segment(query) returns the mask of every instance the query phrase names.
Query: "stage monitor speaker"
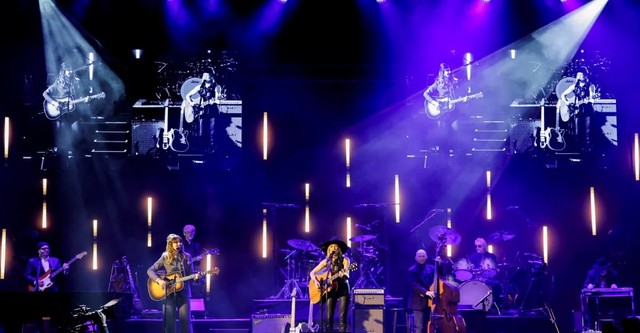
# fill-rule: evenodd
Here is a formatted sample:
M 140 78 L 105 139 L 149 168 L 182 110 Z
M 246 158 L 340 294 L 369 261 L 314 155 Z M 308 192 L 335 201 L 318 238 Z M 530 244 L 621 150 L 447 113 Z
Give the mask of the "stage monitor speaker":
M 352 326 L 351 333 L 383 333 L 384 323 L 384 308 L 360 308 L 354 307 L 352 315 Z
M 536 139 L 539 135 L 537 131 L 539 131 L 541 124 L 540 120 L 515 120 L 511 122 L 510 138 L 511 146 L 511 152 L 514 154 L 528 153 L 535 147 Z
M 160 129 L 164 129 L 164 121 L 131 121 L 132 132 L 131 152 L 132 156 L 145 156 L 151 149 L 155 147 L 158 140 L 162 143 L 162 137 L 159 138 Z
M 291 314 L 273 314 L 257 315 L 253 314 L 252 317 L 252 333 L 289 333 L 289 330 L 291 318 Z

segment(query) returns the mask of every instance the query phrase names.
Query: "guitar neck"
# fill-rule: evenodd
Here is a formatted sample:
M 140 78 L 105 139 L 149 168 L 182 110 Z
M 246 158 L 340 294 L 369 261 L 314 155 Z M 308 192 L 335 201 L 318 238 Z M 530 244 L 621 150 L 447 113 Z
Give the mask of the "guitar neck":
M 52 278 L 64 270 L 64 267 L 61 267 L 57 269 L 57 270 L 50 274 L 50 278 Z M 79 258 L 74 258 L 68 262 L 69 265 L 76 261 Z

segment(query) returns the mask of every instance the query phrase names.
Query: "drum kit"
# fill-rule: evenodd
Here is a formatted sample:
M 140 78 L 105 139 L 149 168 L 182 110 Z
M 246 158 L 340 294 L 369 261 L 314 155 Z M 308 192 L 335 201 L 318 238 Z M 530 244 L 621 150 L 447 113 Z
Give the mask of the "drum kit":
M 356 261 L 359 261 L 359 277 L 353 287 L 354 288 L 381 288 L 380 284 L 377 280 L 384 269 L 378 258 L 380 248 L 375 241 L 378 235 L 363 234 L 350 238 L 349 240 L 354 243 L 359 243 L 358 247 L 354 249 Z
M 484 258 L 476 268 L 468 258 L 463 257 L 454 262 L 451 269 L 443 272 L 449 281 L 458 285 L 460 293 L 459 307 L 464 308 L 488 311 L 520 311 L 539 306 L 549 294 L 550 286 L 549 274 L 541 257 L 527 253 L 522 254 L 518 253 L 518 264 L 504 263 L 498 263 L 489 258 Z M 437 243 L 444 239 L 445 245 L 455 245 L 460 243 L 461 236 L 454 230 L 445 226 L 434 226 L 429 231 L 429 237 Z M 499 230 L 487 236 L 487 240 L 493 243 L 509 241 L 517 235 L 513 232 L 508 230 Z
M 285 278 L 285 284 L 274 298 L 290 298 L 294 289 L 300 295 L 308 295 L 308 293 L 303 293 L 301 288 L 307 288 L 309 281 L 309 274 L 311 271 L 323 257 L 322 252 L 318 246 L 307 240 L 299 239 L 290 239 L 286 242 L 292 249 L 282 249 L 279 251 L 285 255 L 284 259 L 286 266 L 281 268 L 281 272 Z

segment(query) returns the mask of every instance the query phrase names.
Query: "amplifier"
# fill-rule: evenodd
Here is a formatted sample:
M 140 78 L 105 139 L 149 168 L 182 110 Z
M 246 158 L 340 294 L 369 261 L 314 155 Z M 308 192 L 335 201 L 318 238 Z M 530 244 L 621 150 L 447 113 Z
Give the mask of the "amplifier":
M 291 314 L 266 314 L 262 315 L 254 314 L 252 317 L 252 333 L 288 333 L 291 321 Z
M 367 288 L 363 289 L 353 289 L 353 304 L 360 307 L 367 306 L 374 306 L 376 307 L 385 305 L 385 289 L 378 289 Z
M 352 326 L 351 333 L 384 333 L 384 309 L 378 308 L 354 308 L 352 311 Z

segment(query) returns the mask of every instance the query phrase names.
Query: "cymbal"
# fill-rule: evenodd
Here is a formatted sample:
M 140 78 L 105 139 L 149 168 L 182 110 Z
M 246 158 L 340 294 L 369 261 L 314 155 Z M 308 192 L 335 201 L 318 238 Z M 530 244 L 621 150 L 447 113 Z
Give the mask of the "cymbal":
M 497 242 L 506 241 L 511 239 L 515 237 L 515 233 L 511 231 L 507 230 L 500 230 L 493 233 L 488 236 L 488 239 L 493 242 Z
M 300 250 L 307 251 L 319 250 L 319 249 L 316 245 L 309 241 L 300 239 L 291 239 L 286 242 L 292 247 Z
M 441 225 L 437 225 L 429 228 L 429 237 L 435 242 L 439 242 L 444 239 L 444 245 L 455 245 L 460 243 L 461 239 L 460 235 L 454 230 L 445 226 Z
M 355 236 L 349 239 L 350 241 L 355 242 L 365 242 L 376 238 L 378 236 L 374 235 L 368 235 L 367 234 L 363 235 Z

